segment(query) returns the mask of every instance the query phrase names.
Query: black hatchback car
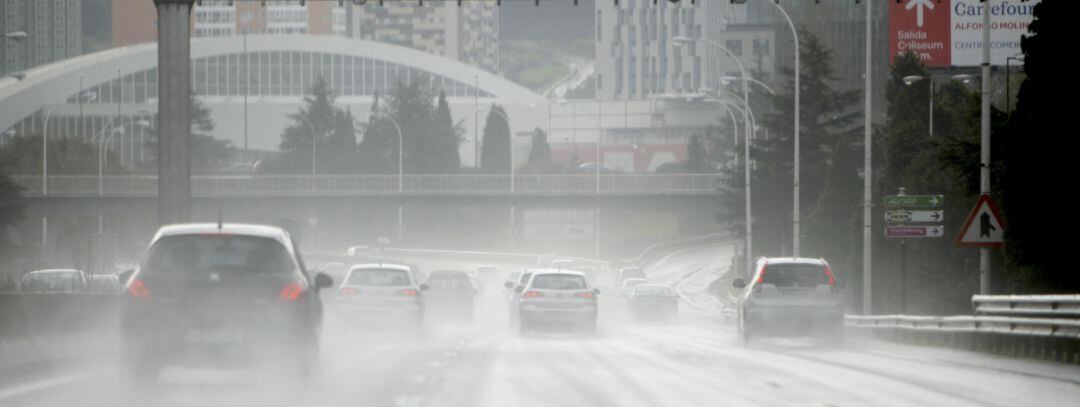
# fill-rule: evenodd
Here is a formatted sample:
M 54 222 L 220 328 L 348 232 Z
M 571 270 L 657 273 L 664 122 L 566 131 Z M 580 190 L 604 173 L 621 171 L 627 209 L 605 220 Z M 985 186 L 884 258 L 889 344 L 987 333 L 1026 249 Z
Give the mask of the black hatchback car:
M 312 278 L 305 269 L 300 254 L 287 232 L 277 227 L 240 224 L 181 224 L 162 227 L 154 237 L 138 269 L 126 279 L 121 321 L 125 360 L 129 372 L 135 380 L 154 380 L 161 368 L 170 365 L 223 367 L 272 365 L 305 379 L 318 361 L 319 335 L 322 323 L 322 304 L 317 291 L 333 284 L 332 279 L 321 273 Z

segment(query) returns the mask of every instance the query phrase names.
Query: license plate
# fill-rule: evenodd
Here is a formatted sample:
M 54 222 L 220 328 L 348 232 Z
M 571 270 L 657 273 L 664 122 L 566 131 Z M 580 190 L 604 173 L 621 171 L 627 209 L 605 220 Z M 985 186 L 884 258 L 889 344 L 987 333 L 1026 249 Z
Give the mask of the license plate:
M 574 320 L 574 315 L 570 313 L 562 312 L 544 312 L 544 318 L 546 321 L 557 322 L 570 322 Z
M 184 338 L 189 342 L 196 343 L 236 343 L 242 341 L 243 337 L 242 333 L 237 330 L 189 330 Z

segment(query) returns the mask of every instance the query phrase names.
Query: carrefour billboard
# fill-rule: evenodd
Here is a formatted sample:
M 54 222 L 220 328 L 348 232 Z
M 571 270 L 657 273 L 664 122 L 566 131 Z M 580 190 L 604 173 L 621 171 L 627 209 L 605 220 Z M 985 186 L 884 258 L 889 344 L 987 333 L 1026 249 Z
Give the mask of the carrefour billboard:
M 889 27 L 891 62 L 897 55 L 913 51 L 928 67 L 969 66 L 979 66 L 982 60 L 983 3 L 979 0 L 902 0 L 898 2 L 889 1 Z M 1038 0 L 1023 1 L 1017 0 L 991 0 L 991 65 L 1005 65 L 1007 58 L 1021 53 L 1020 42 L 1021 36 L 1028 33 L 1028 27 L 1033 19 L 1032 11 Z

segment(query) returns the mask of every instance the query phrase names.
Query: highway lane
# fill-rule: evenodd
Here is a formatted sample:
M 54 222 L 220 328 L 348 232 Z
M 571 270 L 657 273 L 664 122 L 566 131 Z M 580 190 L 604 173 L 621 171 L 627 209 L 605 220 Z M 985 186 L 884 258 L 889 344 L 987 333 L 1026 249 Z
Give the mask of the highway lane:
M 159 384 L 133 389 L 123 383 L 114 364 L 105 361 L 63 369 L 48 369 L 21 377 L 0 377 L 0 405 L 27 406 L 218 406 L 555 406 L 878 405 L 1000 406 L 1047 405 L 1074 405 L 1080 398 L 1080 367 L 978 354 L 971 352 L 851 340 L 842 346 L 801 338 L 770 338 L 745 346 L 739 344 L 733 327 L 715 313 L 684 306 L 679 320 L 670 325 L 631 324 L 622 311 L 623 301 L 615 289 L 603 286 L 600 334 L 593 339 L 558 334 L 521 338 L 506 329 L 506 312 L 500 287 L 487 287 L 476 324 L 428 325 L 423 337 L 367 331 L 333 315 L 328 316 L 319 377 L 309 386 L 290 385 L 276 377 L 245 371 L 166 369 Z M 729 245 L 673 256 L 653 270 L 655 279 L 674 279 L 707 264 L 726 264 Z M 699 289 L 701 285 L 689 284 L 688 290 Z

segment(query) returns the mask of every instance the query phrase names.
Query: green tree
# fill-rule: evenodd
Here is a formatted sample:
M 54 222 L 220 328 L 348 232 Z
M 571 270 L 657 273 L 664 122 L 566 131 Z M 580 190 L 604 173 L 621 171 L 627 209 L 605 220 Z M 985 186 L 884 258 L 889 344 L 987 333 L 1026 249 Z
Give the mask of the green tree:
M 1003 211 L 1007 221 L 1006 236 L 1006 251 L 1011 271 L 1009 288 L 1016 291 L 1073 292 L 1080 290 L 1080 274 L 1072 273 L 1070 239 L 1063 238 L 1064 214 L 1071 213 L 1070 200 L 1062 196 L 1046 196 L 1049 191 L 1068 191 L 1060 186 L 1047 188 L 1053 178 L 1076 173 L 1073 164 L 1077 150 L 1077 140 L 1070 135 L 1073 124 L 1072 103 L 1067 102 L 1068 93 L 1062 86 L 1072 75 L 1072 68 L 1061 60 L 1061 49 L 1068 49 L 1074 37 L 1070 17 L 1075 9 L 1074 2 L 1062 0 L 1045 0 L 1034 6 L 1034 20 L 1020 43 L 1025 57 L 1023 69 L 1027 76 L 1021 85 L 1015 111 L 1011 116 L 1004 155 Z
M 687 146 L 687 158 L 685 166 L 687 173 L 699 173 L 712 172 L 706 157 L 708 154 L 704 143 L 699 135 L 695 135 L 691 137 Z
M 448 173 L 456 172 L 461 166 L 461 161 L 459 151 L 459 144 L 464 130 L 460 123 L 455 124 L 452 118 L 445 92 L 440 90 L 434 119 L 435 133 L 435 139 L 431 141 L 436 145 L 434 153 L 437 158 L 436 166 L 445 170 Z
M 850 224 L 856 213 L 839 210 L 827 212 L 817 210 L 823 199 L 844 199 L 844 207 L 858 206 L 859 196 L 842 193 L 858 178 L 854 171 L 842 171 L 848 164 L 835 162 L 845 157 L 844 150 L 852 148 L 858 128 L 854 124 L 861 115 L 854 107 L 860 99 L 858 91 L 838 92 L 832 86 L 838 79 L 830 62 L 833 52 L 811 33 L 803 31 L 800 35 L 801 77 L 800 144 L 801 166 L 800 209 L 803 222 L 803 236 L 811 236 Z M 794 73 L 789 69 L 782 69 L 781 74 L 787 86 L 785 90 L 770 98 L 772 110 L 758 117 L 770 133 L 768 140 L 759 140 L 751 151 L 757 165 L 753 180 L 755 247 L 760 254 L 791 253 L 792 212 L 793 158 Z M 846 240 L 804 239 L 803 255 L 822 256 L 833 260 L 835 268 L 842 272 L 851 254 Z
M 199 171 L 213 170 L 222 168 L 228 165 L 230 157 L 234 149 L 230 141 L 219 139 L 210 135 L 216 126 L 211 116 L 211 110 L 203 104 L 196 94 L 191 93 L 189 97 L 189 108 L 191 123 L 191 127 L 189 143 L 189 151 L 192 170 Z M 157 143 L 158 135 L 157 131 L 151 131 L 145 146 L 151 158 L 150 160 L 155 162 L 157 155 Z
M 531 139 L 531 145 L 527 163 L 519 169 L 519 172 L 544 174 L 551 173 L 559 173 L 565 171 L 560 164 L 553 161 L 547 134 L 542 129 L 536 128 Z
M 480 162 L 481 170 L 486 173 L 498 174 L 510 172 L 511 165 L 509 152 L 511 139 L 509 124 L 507 123 L 505 110 L 499 105 L 493 104 L 487 117 L 483 133 Z
M 381 117 L 378 93 L 375 93 L 368 121 L 362 125 L 363 138 L 359 146 L 360 169 L 363 173 L 376 174 L 388 174 L 396 172 L 397 150 L 397 142 L 396 131 L 392 128 L 393 124 Z
M 336 95 L 321 75 L 310 85 L 304 98 L 304 105 L 295 113 L 288 115 L 294 121 L 281 133 L 280 155 L 267 164 L 268 171 L 307 174 L 312 172 L 336 174 L 354 172 L 359 169 L 355 133 L 351 113 L 338 108 L 334 104 Z

